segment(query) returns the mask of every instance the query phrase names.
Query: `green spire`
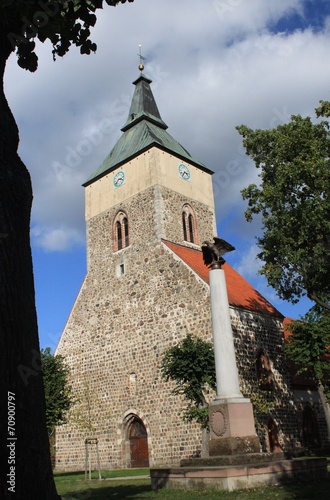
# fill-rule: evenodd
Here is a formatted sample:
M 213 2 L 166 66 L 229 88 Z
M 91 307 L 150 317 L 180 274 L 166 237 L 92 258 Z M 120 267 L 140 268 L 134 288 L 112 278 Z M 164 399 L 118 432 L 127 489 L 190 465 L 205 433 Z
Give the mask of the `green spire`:
M 143 119 L 149 120 L 148 121 L 157 125 L 165 130 L 168 128 L 161 118 L 159 111 L 150 87 L 152 81 L 142 74 L 132 83 L 136 86 L 134 93 L 127 120 L 124 126 L 121 130 L 124 132 Z
M 120 166 L 153 146 L 155 146 L 176 156 L 180 159 L 195 165 L 208 172 L 212 172 L 207 167 L 192 157 L 189 152 L 170 135 L 166 130 L 168 127 L 162 119 L 150 87 L 151 81 L 142 72 L 139 77 L 133 82 L 135 89 L 127 119 L 122 129 L 123 134 L 100 166 L 86 181 L 83 185 L 86 186 L 102 176 Z

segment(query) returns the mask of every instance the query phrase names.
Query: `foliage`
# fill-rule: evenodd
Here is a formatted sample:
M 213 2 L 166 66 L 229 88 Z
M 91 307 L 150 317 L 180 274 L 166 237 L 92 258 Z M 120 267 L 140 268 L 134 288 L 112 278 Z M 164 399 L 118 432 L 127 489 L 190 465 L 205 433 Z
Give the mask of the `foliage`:
M 269 283 L 282 299 L 295 303 L 304 295 L 328 308 L 330 300 L 330 260 L 329 256 L 330 244 L 330 177 L 329 160 L 330 146 L 329 125 L 326 119 L 315 124 L 310 117 L 303 118 L 299 115 L 292 116 L 290 122 L 269 130 L 252 130 L 243 124 L 236 128 L 243 138 L 243 144 L 247 153 L 261 170 L 260 176 L 260 185 L 252 184 L 242 191 L 243 198 L 248 200 L 248 208 L 245 213 L 245 218 L 250 222 L 255 215 L 262 215 L 263 236 L 257 239 L 261 251 L 258 256 L 264 263 L 260 273 L 265 275 Z M 316 111 L 317 116 L 330 116 L 330 106 L 328 102 L 321 101 L 321 105 Z
M 17 51 L 18 63 L 21 67 L 30 71 L 36 71 L 38 64 L 38 59 L 35 49 L 36 45 L 34 39 L 39 39 L 42 43 L 48 40 L 52 43 L 53 50 L 53 57 L 66 55 L 72 43 L 80 48 L 81 54 L 89 54 L 96 51 L 96 44 L 90 40 L 90 28 L 94 26 L 96 22 L 95 10 L 103 8 L 103 0 L 0 0 L 0 32 L 6 35 L 11 45 L 11 51 Z M 126 0 L 106 0 L 107 4 L 111 6 L 126 2 Z M 135 0 L 127 0 L 131 3 Z
M 275 407 L 274 395 L 273 392 L 263 390 L 259 388 L 255 391 L 254 391 L 248 396 L 251 402 L 253 407 L 253 411 L 256 424 L 260 427 L 264 427 L 268 425 L 265 424 L 265 418 L 268 417 Z
M 190 334 L 186 338 L 166 352 L 163 359 L 161 368 L 165 379 L 174 381 L 176 385 L 172 392 L 174 395 L 182 394 L 188 402 L 188 404 L 183 413 L 184 420 L 189 421 L 194 420 L 204 428 L 208 428 L 208 417 L 209 415 L 208 406 L 205 395 L 209 389 L 216 390 L 216 380 L 214 354 L 213 344 L 207 342 Z M 275 391 L 265 391 L 260 387 L 251 393 L 246 389 L 246 397 L 250 398 L 253 408 L 256 423 L 260 426 L 264 425 L 263 420 L 273 409 L 275 405 Z
M 258 373 L 257 365 L 259 360 L 259 355 L 254 359 L 246 359 L 244 365 L 242 367 L 240 384 L 242 393 L 244 397 L 249 398 L 252 404 L 254 417 L 256 425 L 260 428 L 267 426 L 266 421 L 274 409 L 280 403 L 281 397 L 277 385 L 273 379 L 271 385 L 269 382 L 269 377 L 262 373 Z M 268 374 L 272 373 L 270 369 Z
M 99 409 L 102 405 L 102 399 L 91 389 L 89 381 L 85 376 L 82 383 L 82 393 L 76 398 L 75 405 L 71 409 L 68 416 L 68 420 L 81 430 L 87 432 L 89 437 L 94 434 L 97 429 L 97 423 L 99 419 Z M 107 418 L 111 419 L 112 415 L 109 410 L 109 412 Z
M 84 379 L 83 386 L 82 396 L 77 399 L 76 404 L 71 410 L 69 416 L 69 421 L 71 422 L 79 428 L 88 431 L 88 433 L 95 433 L 96 428 L 93 421 L 92 415 L 94 406 L 92 400 L 92 395 L 88 381 Z
M 214 353 L 212 344 L 190 334 L 179 343 L 165 352 L 161 367 L 163 376 L 167 380 L 175 381 L 176 385 L 172 392 L 174 394 L 182 394 L 188 402 L 188 405 L 184 412 L 184 419 L 188 421 L 196 420 L 204 429 L 208 424 L 208 409 L 205 395 L 209 389 L 216 390 L 216 383 Z
M 305 316 L 301 321 L 296 321 L 287 327 L 292 331 L 288 343 L 286 346 L 286 351 L 289 357 L 294 363 L 298 375 L 304 373 L 318 384 L 321 383 L 324 388 L 327 400 L 330 401 L 330 314 L 326 309 L 325 313 L 314 306 Z
M 49 347 L 41 350 L 41 364 L 43 376 L 45 392 L 46 410 L 46 423 L 49 436 L 52 434 L 55 426 L 67 423 L 68 413 L 74 402 L 72 396 L 72 391 L 68 381 L 69 373 L 69 369 L 61 355 L 54 356 L 51 352 Z

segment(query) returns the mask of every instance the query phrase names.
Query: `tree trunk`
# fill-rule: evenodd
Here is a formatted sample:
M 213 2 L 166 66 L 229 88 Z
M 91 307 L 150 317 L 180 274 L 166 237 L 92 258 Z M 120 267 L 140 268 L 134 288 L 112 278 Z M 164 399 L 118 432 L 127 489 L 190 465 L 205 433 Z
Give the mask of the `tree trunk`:
M 1 417 L 1 457 L 0 470 L 1 476 L 0 499 L 15 498 L 25 500 L 59 500 L 53 480 L 45 415 L 45 402 L 40 360 L 31 251 L 29 234 L 32 197 L 32 188 L 29 174 L 17 153 L 19 137 L 17 127 L 3 92 L 3 79 L 6 61 L 11 53 L 12 49 L 5 34 L 0 33 L 0 75 L 1 79 L 0 96 L 0 358 L 0 377 L 2 388 Z

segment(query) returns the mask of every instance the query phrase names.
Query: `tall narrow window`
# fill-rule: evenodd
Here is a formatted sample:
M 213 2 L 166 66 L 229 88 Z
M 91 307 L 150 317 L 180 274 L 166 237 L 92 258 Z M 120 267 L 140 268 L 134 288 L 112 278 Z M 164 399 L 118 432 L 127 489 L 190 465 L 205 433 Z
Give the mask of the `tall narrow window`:
M 121 211 L 117 213 L 114 222 L 114 251 L 121 250 L 129 245 L 129 227 L 127 215 Z
M 128 220 L 126 216 L 123 220 L 124 230 L 125 246 L 126 248 L 129 244 L 129 240 L 128 225 Z
M 186 214 L 184 211 L 182 214 L 182 218 L 183 232 L 184 240 L 187 241 L 187 235 L 186 218 Z
M 192 214 L 189 214 L 188 217 L 189 235 L 189 241 L 192 243 L 194 243 L 194 231 L 193 222 L 193 218 Z
M 116 223 L 116 228 L 117 246 L 118 250 L 122 249 L 122 231 L 121 224 L 118 220 Z
M 197 229 L 196 218 L 194 212 L 192 208 L 189 204 L 184 204 L 182 212 L 182 223 L 183 235 L 184 241 L 187 241 L 191 243 L 195 243 L 198 241 L 197 234 Z

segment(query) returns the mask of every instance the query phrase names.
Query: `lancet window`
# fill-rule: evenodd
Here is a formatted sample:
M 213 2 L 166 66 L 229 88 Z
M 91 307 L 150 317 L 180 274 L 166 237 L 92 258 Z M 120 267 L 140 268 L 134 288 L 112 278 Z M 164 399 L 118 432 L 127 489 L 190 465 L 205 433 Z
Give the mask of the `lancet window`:
M 114 240 L 115 244 L 114 246 L 115 251 L 123 249 L 129 245 L 129 227 L 127 215 L 123 211 L 119 211 L 116 216 L 114 223 Z
M 197 243 L 197 231 L 196 218 L 194 212 L 192 208 L 189 204 L 184 204 L 182 212 L 182 219 L 183 235 L 184 241 L 187 241 L 191 243 Z

